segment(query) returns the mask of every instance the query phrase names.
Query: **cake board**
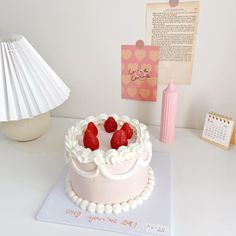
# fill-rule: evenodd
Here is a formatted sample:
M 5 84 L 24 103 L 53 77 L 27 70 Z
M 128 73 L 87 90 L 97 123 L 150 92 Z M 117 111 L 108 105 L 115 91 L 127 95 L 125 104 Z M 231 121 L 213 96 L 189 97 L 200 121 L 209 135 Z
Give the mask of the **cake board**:
M 67 170 L 64 171 L 61 177 L 49 194 L 36 216 L 36 220 L 53 223 L 63 224 L 99 230 L 111 231 L 124 234 L 146 236 L 150 235 L 163 236 L 171 236 L 171 157 L 169 153 L 158 152 L 154 152 L 150 166 L 154 169 L 156 185 L 150 198 L 141 205 L 136 208 L 125 213 L 117 214 L 103 214 L 91 213 L 78 207 L 67 197 L 65 189 L 65 181 Z

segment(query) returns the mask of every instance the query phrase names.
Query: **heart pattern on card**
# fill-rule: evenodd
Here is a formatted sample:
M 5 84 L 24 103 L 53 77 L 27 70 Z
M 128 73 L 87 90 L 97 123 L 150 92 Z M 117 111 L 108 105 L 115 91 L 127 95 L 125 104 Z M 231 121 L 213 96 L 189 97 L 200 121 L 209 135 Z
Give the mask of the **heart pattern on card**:
M 156 78 L 152 77 L 151 77 L 147 79 L 147 83 L 151 86 L 155 87 L 157 85 L 157 81 Z
M 159 52 L 157 51 L 152 50 L 149 52 L 149 56 L 152 61 L 157 61 L 159 58 Z
M 128 60 L 131 56 L 132 55 L 132 51 L 128 49 L 123 49 L 122 52 L 122 57 L 124 60 Z
M 134 97 L 137 93 L 137 89 L 132 87 L 129 87 L 127 90 L 128 95 L 132 97 Z
M 144 80 L 137 80 L 136 79 L 135 84 L 139 86 L 145 82 Z
M 128 76 L 123 76 L 122 79 L 122 83 L 125 85 L 129 84 L 130 80 L 130 77 Z
M 140 88 L 140 93 L 143 99 L 144 97 L 144 99 L 150 96 L 151 92 L 151 90 L 150 89 L 146 89 L 142 88 L 141 90 Z
M 135 54 L 136 58 L 140 61 L 144 59 L 146 55 L 146 54 L 145 50 L 141 49 L 137 49 L 135 52 Z
M 146 101 L 156 101 L 157 83 L 158 70 L 156 70 L 158 65 L 159 57 L 159 46 L 141 46 L 136 47 L 136 45 L 122 45 L 122 66 L 121 70 L 122 76 L 122 98 L 132 99 Z

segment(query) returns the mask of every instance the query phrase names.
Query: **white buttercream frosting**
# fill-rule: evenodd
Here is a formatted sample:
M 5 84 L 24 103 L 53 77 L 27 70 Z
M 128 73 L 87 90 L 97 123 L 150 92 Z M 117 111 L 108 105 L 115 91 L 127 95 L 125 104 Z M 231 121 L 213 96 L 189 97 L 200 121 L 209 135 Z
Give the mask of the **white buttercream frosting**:
M 82 209 L 84 210 L 88 210 L 89 212 L 93 212 L 109 214 L 113 213 L 115 214 L 119 214 L 123 212 L 126 212 L 132 209 L 135 209 L 137 206 L 142 204 L 144 200 L 146 200 L 150 197 L 154 187 L 155 183 L 155 179 L 153 170 L 149 167 L 148 175 L 148 180 L 147 184 L 142 192 L 137 196 L 124 202 L 116 203 L 112 204 L 107 204 L 90 202 L 87 200 L 83 199 L 76 195 L 72 188 L 69 174 L 67 175 L 66 182 L 66 191 L 69 198 L 78 206 Z
M 130 205 L 126 202 L 122 202 L 124 203 L 121 203 L 122 210 L 125 212 L 129 211 L 130 207 Z
M 113 210 L 113 208 L 110 204 L 106 204 L 105 207 L 105 213 L 107 214 L 111 214 Z
M 96 210 L 96 204 L 94 202 L 90 202 L 87 209 L 89 212 L 95 212 Z
M 137 154 L 142 153 L 146 148 L 151 149 L 150 136 L 146 126 L 135 119 L 131 119 L 127 116 L 123 116 L 119 117 L 119 116 L 115 114 L 111 115 L 117 122 L 119 126 L 122 126 L 126 121 L 133 127 L 136 138 L 135 142 L 131 143 L 127 146 L 121 146 L 118 150 L 114 149 L 111 149 L 106 152 L 100 149 L 93 151 L 78 144 L 78 136 L 83 135 L 83 131 L 86 129 L 87 125 L 90 121 L 94 122 L 96 124 L 103 124 L 108 117 L 108 115 L 102 114 L 97 116 L 89 116 L 87 119 L 79 121 L 75 126 L 73 126 L 69 129 L 65 139 L 66 152 L 68 160 L 72 158 L 79 160 L 81 163 L 85 163 L 94 162 L 97 164 L 99 163 L 97 162 L 114 165 L 121 162 L 137 158 Z
M 115 114 L 112 115 L 117 122 L 120 128 L 126 121 L 132 126 L 134 133 L 135 137 L 135 141 L 130 143 L 128 146 L 122 146 L 117 149 L 110 149 L 106 152 L 100 149 L 93 151 L 88 148 L 84 147 L 78 143 L 78 136 L 82 136 L 84 131 L 86 128 L 88 123 L 92 121 L 97 125 L 99 124 L 103 124 L 108 117 L 108 115 L 102 114 L 97 116 L 90 116 L 86 119 L 79 122 L 74 126 L 69 129 L 67 134 L 65 138 L 66 154 L 67 161 L 69 162 L 76 173 L 86 178 L 93 178 L 100 174 L 106 178 L 112 180 L 122 180 L 130 177 L 138 170 L 139 166 L 144 167 L 148 166 L 151 159 L 152 153 L 152 146 L 150 140 L 150 136 L 146 126 L 135 119 L 131 119 L 126 116 L 119 116 Z M 107 170 L 106 165 L 115 165 L 130 160 L 135 160 L 134 164 L 130 169 L 124 173 L 113 175 Z M 96 169 L 92 171 L 85 171 L 80 169 L 76 163 L 77 160 L 81 163 L 93 163 L 96 165 Z M 147 159 L 143 154 L 147 152 Z

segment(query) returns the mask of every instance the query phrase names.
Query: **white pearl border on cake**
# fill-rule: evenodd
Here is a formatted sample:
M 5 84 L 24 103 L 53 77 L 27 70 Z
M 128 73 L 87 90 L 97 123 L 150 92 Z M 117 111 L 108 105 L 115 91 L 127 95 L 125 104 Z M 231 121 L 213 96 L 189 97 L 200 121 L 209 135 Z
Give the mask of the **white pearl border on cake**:
M 137 158 L 138 154 L 142 153 L 145 150 L 149 150 L 151 153 L 152 145 L 150 141 L 150 136 L 146 126 L 135 119 L 131 119 L 126 116 L 119 116 L 115 114 L 111 115 L 117 121 L 120 126 L 126 122 L 130 123 L 134 130 L 136 136 L 136 140 L 134 143 L 130 143 L 127 147 L 122 145 L 118 150 L 111 149 L 106 152 L 100 149 L 93 151 L 78 144 L 77 136 L 82 134 L 88 123 L 92 121 L 96 124 L 103 123 L 109 116 L 105 114 L 101 114 L 97 116 L 91 116 L 84 120 L 79 121 L 76 125 L 71 127 L 68 132 L 65 138 L 66 156 L 68 162 L 72 158 L 77 159 L 81 163 L 89 163 L 93 162 L 96 164 L 108 164 L 113 165 L 130 160 Z
M 81 208 L 81 209 L 86 210 L 92 213 L 95 212 L 101 214 L 119 214 L 123 212 L 126 212 L 132 209 L 134 209 L 138 206 L 142 204 L 144 200 L 146 200 L 150 197 L 154 187 L 155 183 L 155 178 L 154 173 L 151 167 L 149 167 L 148 174 L 148 182 L 143 191 L 137 196 L 125 202 L 116 203 L 112 204 L 107 204 L 90 202 L 86 200 L 79 197 L 73 190 L 71 185 L 69 173 L 67 176 L 66 181 L 66 191 L 68 196 L 72 201 L 74 203 Z

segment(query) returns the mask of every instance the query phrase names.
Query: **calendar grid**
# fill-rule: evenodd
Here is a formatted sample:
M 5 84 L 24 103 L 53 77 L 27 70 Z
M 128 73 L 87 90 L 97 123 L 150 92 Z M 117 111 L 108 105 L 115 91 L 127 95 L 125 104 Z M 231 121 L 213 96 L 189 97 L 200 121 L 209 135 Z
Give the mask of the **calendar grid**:
M 206 115 L 204 127 L 202 135 L 202 138 L 212 143 L 216 144 L 220 146 L 228 149 L 232 140 L 234 140 L 235 130 L 234 131 L 235 123 L 231 118 L 217 113 L 211 112 L 210 112 L 206 114 Z

